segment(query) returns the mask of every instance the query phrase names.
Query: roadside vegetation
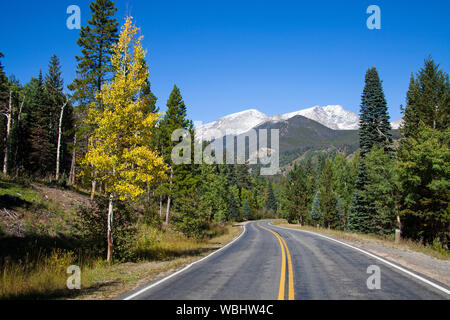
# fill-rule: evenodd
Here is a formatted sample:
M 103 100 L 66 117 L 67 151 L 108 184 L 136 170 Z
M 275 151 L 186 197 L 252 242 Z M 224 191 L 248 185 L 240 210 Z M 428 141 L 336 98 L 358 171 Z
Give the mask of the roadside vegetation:
M 161 228 L 164 219 L 149 218 L 141 207 L 132 211 L 135 216 L 127 226 L 126 233 L 122 228 L 117 228 L 117 247 L 114 265 L 105 262 L 105 235 L 104 228 L 99 228 L 95 238 L 95 225 L 85 226 L 86 212 L 93 212 L 89 207 L 89 196 L 74 189 L 50 187 L 42 182 L 35 182 L 27 186 L 3 177 L 0 181 L 0 199 L 3 210 L 0 214 L 0 222 L 2 233 L 0 237 L 0 299 L 49 299 L 112 298 L 131 289 L 140 281 L 149 281 L 167 272 L 178 268 L 216 250 L 234 238 L 241 232 L 241 228 L 230 223 L 223 225 L 211 223 L 201 238 L 188 237 L 174 228 Z M 68 290 L 66 284 L 68 276 L 67 269 L 72 264 L 80 267 L 82 274 L 82 290 Z M 125 208 L 120 208 L 116 213 L 123 216 Z
M 375 235 L 381 238 L 391 239 L 398 229 L 403 242 L 419 248 L 433 248 L 432 252 L 438 252 L 444 256 L 448 255 L 450 243 L 450 153 L 449 143 L 450 133 L 449 127 L 450 89 L 449 77 L 430 56 L 416 75 L 411 75 L 404 113 L 404 124 L 400 127 L 401 139 L 394 141 L 381 80 L 376 68 L 367 70 L 361 104 L 359 138 L 360 149 L 348 157 L 335 150 L 304 157 L 293 165 L 281 182 L 278 195 L 279 209 L 278 213 L 290 223 L 323 228 L 345 232 L 354 232 L 360 234 Z
M 234 222 L 276 216 L 276 199 L 271 184 L 259 175 L 258 167 L 251 171 L 248 165 L 173 164 L 172 151 L 181 141 L 172 141 L 172 134 L 181 128 L 193 135 L 193 123 L 187 116 L 187 109 L 180 90 L 175 84 L 166 105 L 164 114 L 157 105 L 158 100 L 151 90 L 151 76 L 139 29 L 128 16 L 121 26 L 115 17 L 117 7 L 112 0 L 95 0 L 90 3 L 91 18 L 79 33 L 76 78 L 67 86 L 71 93 L 66 92 L 59 59 L 56 54 L 51 57 L 45 73 L 41 72 L 23 85 L 13 75 L 7 77 L 0 62 L 0 110 L 4 116 L 0 120 L 0 156 L 3 174 L 0 180 L 0 263 L 1 281 L 0 298 L 56 298 L 79 294 L 65 290 L 67 275 L 65 271 L 70 264 L 81 266 L 83 273 L 83 288 L 90 287 L 108 275 L 101 270 L 115 269 L 126 263 L 150 263 L 198 257 L 211 250 L 211 244 L 220 239 L 230 240 L 235 234 Z
M 232 227 L 236 222 L 282 217 L 289 222 L 335 230 L 330 232 L 353 232 L 391 239 L 396 229 L 400 229 L 405 243 L 420 243 L 444 256 L 448 255 L 450 232 L 450 163 L 448 119 L 450 91 L 448 77 L 430 57 L 416 76 L 412 76 L 404 110 L 405 117 L 400 140 L 394 141 L 380 78 L 375 68 L 368 69 L 361 107 L 360 149 L 347 158 L 338 148 L 345 148 L 347 139 L 338 136 L 332 152 L 314 152 L 297 163 L 286 174 L 265 178 L 260 175 L 260 166 L 244 164 L 220 164 L 207 142 L 200 146 L 186 138 L 194 135 L 194 126 L 179 87 L 175 84 L 166 104 L 165 112 L 161 112 L 156 95 L 151 90 L 151 73 L 139 29 L 128 16 L 121 26 L 115 17 L 117 9 L 113 0 L 95 0 L 90 3 L 91 18 L 81 30 L 78 45 L 76 77 L 67 87 L 71 92 L 66 94 L 59 56 L 53 55 L 44 74 L 40 72 L 23 85 L 13 75 L 7 77 L 0 62 L 0 164 L 3 168 L 0 183 L 0 299 L 78 298 L 95 295 L 105 289 L 105 297 L 113 297 L 115 290 L 129 289 L 141 279 L 148 280 L 200 257 L 235 237 L 241 228 Z M 79 265 L 82 270 L 82 291 L 66 290 L 67 270 L 68 265 Z M 194 159 L 194 148 L 202 148 L 205 163 L 175 164 L 172 153 Z M 180 148 L 180 142 L 189 142 Z
M 383 235 L 369 234 L 347 231 L 317 227 L 305 225 L 301 226 L 296 224 L 290 224 L 285 220 L 276 220 L 272 224 L 284 227 L 303 230 L 328 235 L 337 239 L 347 240 L 351 242 L 357 242 L 361 240 L 366 240 L 378 243 L 384 246 L 398 248 L 422 253 L 441 260 L 450 260 L 450 252 L 443 249 L 440 243 L 424 244 L 418 241 L 415 241 L 411 239 L 403 238 L 397 243 L 393 234 L 391 235 Z

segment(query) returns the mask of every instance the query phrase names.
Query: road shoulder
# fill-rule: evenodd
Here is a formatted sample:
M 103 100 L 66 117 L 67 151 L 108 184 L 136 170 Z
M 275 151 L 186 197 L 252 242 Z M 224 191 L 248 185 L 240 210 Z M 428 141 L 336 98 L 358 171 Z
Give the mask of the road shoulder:
M 140 288 L 148 284 L 167 277 L 200 260 L 216 252 L 238 238 L 244 232 L 244 228 L 242 224 L 235 224 L 228 234 L 216 238 L 210 239 L 202 252 L 198 254 L 162 261 L 157 261 L 133 263 L 128 263 L 113 265 L 107 269 L 108 275 L 98 275 L 102 280 L 98 282 L 96 286 L 88 289 L 74 299 L 81 300 L 110 300 L 119 299 Z
M 273 225 L 286 228 L 302 230 L 317 233 L 343 242 L 376 255 L 400 266 L 424 275 L 429 278 L 437 281 L 450 287 L 450 260 L 442 260 L 425 254 L 421 252 L 417 252 L 394 244 L 383 241 L 378 241 L 352 234 L 340 232 L 331 232 L 327 230 L 312 228 L 306 228 L 295 225 L 291 225 L 283 223 L 277 223 Z

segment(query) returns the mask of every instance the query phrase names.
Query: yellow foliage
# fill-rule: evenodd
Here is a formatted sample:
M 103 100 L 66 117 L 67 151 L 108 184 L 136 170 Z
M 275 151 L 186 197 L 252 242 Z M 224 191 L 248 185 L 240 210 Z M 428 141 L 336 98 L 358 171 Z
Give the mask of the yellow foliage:
M 128 17 L 122 29 L 118 43 L 113 47 L 112 63 L 114 70 L 114 77 L 112 82 L 104 85 L 98 96 L 103 106 L 103 110 L 98 110 L 93 103 L 90 107 L 89 117 L 88 121 L 96 126 L 94 133 L 90 139 L 89 149 L 85 159 L 86 163 L 97 169 L 97 177 L 106 183 L 106 192 L 116 194 L 122 200 L 128 197 L 134 199 L 146 191 L 148 185 L 153 184 L 166 178 L 165 172 L 167 168 L 162 159 L 155 151 L 150 149 L 150 140 L 158 119 L 160 115 L 146 112 L 147 98 L 140 95 L 143 86 L 149 74 L 148 69 L 144 63 L 145 53 L 142 47 L 142 37 L 137 37 L 138 29 L 132 23 L 132 18 Z

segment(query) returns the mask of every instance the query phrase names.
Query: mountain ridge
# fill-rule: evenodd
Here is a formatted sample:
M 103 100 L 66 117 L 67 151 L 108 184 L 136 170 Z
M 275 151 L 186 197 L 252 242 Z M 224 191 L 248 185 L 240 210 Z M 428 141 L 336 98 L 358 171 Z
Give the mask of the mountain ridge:
M 321 107 L 317 105 L 313 107 L 284 114 L 277 114 L 271 117 L 263 113 L 256 109 L 250 109 L 228 115 L 216 121 L 202 125 L 196 128 L 197 137 L 202 137 L 203 140 L 211 140 L 231 135 L 239 135 L 268 122 L 274 123 L 286 121 L 296 116 L 301 116 L 317 122 L 330 129 L 339 131 L 344 130 L 358 130 L 359 126 L 359 116 L 354 112 L 346 110 L 340 105 L 329 105 Z M 401 118 L 391 123 L 393 129 L 398 129 L 402 122 Z

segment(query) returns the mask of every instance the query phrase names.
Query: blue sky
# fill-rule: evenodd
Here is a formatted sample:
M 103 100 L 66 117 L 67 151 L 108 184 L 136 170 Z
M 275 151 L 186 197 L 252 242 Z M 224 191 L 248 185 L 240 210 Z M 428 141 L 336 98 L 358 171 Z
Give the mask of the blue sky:
M 255 107 L 268 115 L 291 112 L 317 105 L 341 104 L 344 108 L 358 113 L 365 72 L 371 66 L 376 66 L 382 79 L 392 121 L 400 117 L 400 106 L 404 102 L 411 72 L 417 72 L 430 53 L 444 71 L 450 72 L 450 25 L 448 21 L 450 10 L 450 0 L 407 1 L 234 1 L 143 1 L 115 1 L 118 8 L 117 19 L 122 24 L 127 13 L 131 13 L 142 32 L 151 74 L 152 89 L 159 99 L 158 104 L 163 110 L 174 83 L 180 87 L 191 119 L 209 122 L 228 114 Z M 65 84 L 69 84 L 75 76 L 78 30 L 66 29 L 67 7 L 74 4 L 81 8 L 83 26 L 90 17 L 89 0 L 37 1 L 3 1 L 0 16 L 0 50 L 6 56 L 2 61 L 8 75 L 12 73 L 24 84 L 41 69 L 45 72 L 51 54 L 60 56 Z M 381 30 L 368 30 L 366 9 L 373 3 L 381 8 Z

